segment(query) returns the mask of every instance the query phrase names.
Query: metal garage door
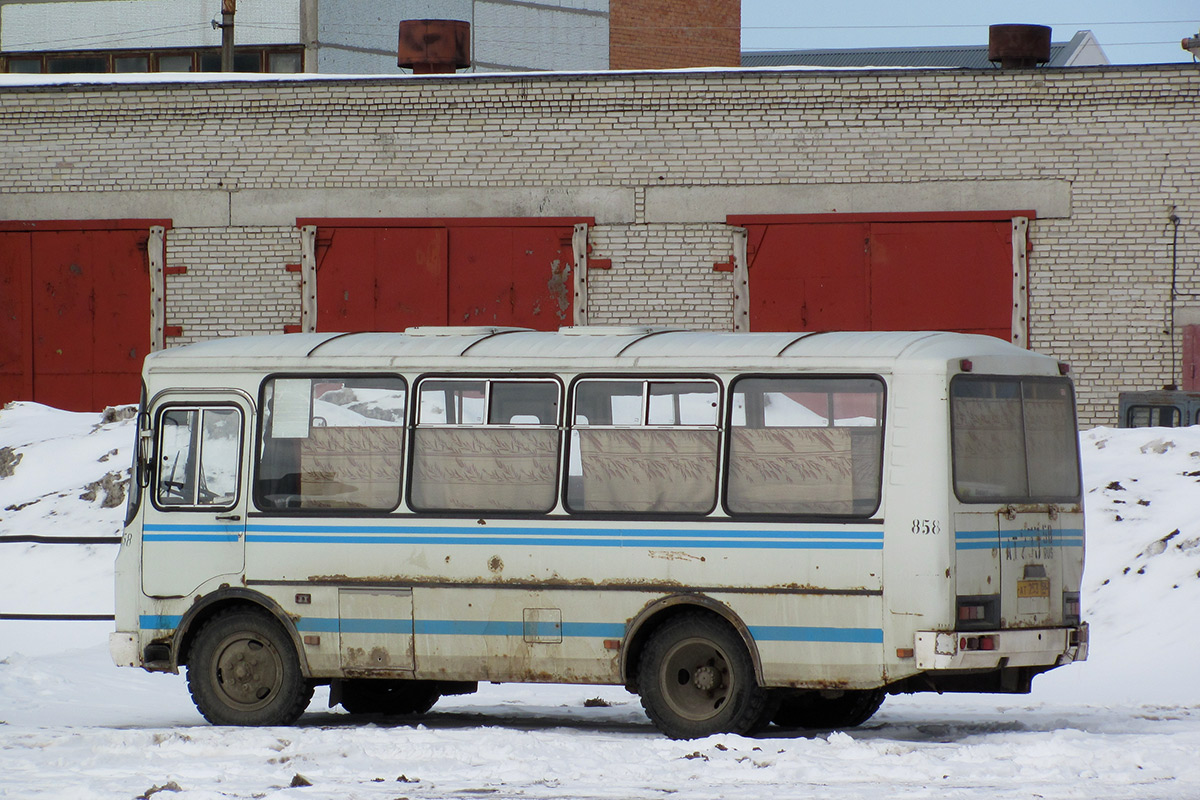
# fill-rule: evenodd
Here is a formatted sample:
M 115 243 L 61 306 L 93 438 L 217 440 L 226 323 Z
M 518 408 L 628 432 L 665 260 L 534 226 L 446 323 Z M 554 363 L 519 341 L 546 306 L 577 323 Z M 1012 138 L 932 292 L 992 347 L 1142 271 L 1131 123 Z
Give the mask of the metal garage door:
M 824 215 L 808 218 L 766 217 L 730 217 L 730 223 L 747 229 L 747 272 L 749 284 L 749 325 L 751 330 L 944 330 L 986 334 L 1023 343 L 1024 276 L 1015 272 L 1013 213 L 998 212 L 989 219 L 884 216 L 876 218 Z M 1023 232 L 1016 249 L 1024 250 Z
M 390 220 L 300 220 L 298 224 L 315 226 L 316 329 L 326 331 L 395 331 L 418 325 L 499 325 L 551 330 L 573 323 L 573 225 L 585 220 L 545 219 Z
M 151 295 L 146 243 L 153 220 L 117 223 L 5 223 L 0 229 L 0 401 L 29 400 L 69 410 L 96 410 L 110 404 L 137 402 L 141 364 L 151 345 Z

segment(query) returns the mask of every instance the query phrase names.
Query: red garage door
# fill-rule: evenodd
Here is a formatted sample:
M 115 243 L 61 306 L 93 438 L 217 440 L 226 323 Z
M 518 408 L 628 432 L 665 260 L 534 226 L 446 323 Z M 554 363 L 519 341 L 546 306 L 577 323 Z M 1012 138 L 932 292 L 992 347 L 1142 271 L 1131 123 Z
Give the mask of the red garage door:
M 137 402 L 142 361 L 150 348 L 151 291 L 146 249 L 149 225 L 162 223 L 141 220 L 117 223 L 72 223 L 81 228 L 63 228 L 71 223 L 4 223 L 0 230 L 0 401 L 29 400 L 69 410 L 96 410 L 110 404 Z
M 575 223 L 591 220 L 555 219 L 383 220 L 300 220 L 298 224 L 317 226 L 317 331 L 396 331 L 419 325 L 498 325 L 550 330 L 572 323 L 573 270 L 572 237 Z
M 1012 336 L 1014 285 L 1011 216 L 1028 215 L 1021 212 L 998 212 L 989 219 L 823 216 L 807 218 L 759 217 L 731 217 L 728 222 L 747 228 L 750 330 L 944 330 L 986 334 L 1009 340 Z

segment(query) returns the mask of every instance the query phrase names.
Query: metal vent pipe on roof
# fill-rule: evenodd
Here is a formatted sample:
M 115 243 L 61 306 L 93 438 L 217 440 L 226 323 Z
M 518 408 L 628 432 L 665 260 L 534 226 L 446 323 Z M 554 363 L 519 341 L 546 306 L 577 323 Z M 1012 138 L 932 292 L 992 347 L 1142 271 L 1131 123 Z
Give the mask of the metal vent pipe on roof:
M 461 68 L 470 67 L 470 23 L 459 20 L 406 20 L 399 23 L 398 66 L 412 69 L 415 74 L 450 74 Z
M 1051 28 L 1047 26 L 1027 24 L 997 24 L 989 27 L 989 39 L 988 60 L 994 63 L 998 63 L 1002 69 L 1025 68 L 1034 67 L 1050 60 L 1051 50 Z

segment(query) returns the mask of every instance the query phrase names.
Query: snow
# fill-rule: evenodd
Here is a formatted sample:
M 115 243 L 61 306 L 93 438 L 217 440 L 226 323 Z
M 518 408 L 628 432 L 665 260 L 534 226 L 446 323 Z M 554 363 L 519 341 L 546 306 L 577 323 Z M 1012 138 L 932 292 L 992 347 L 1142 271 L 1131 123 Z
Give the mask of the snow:
M 834 798 L 1200 798 L 1200 619 L 1200 448 L 1200 428 L 1119 430 L 1099 428 L 1081 434 L 1089 533 L 1083 611 L 1093 627 L 1090 659 L 1037 678 L 1028 696 L 922 695 L 890 698 L 868 724 L 850 731 L 794 733 L 773 729 L 755 738 L 725 735 L 689 742 L 669 741 L 652 728 L 635 698 L 617 687 L 484 685 L 477 695 L 445 698 L 422 720 L 360 722 L 327 707 L 327 692 L 321 689 L 297 727 L 242 729 L 211 727 L 195 712 L 182 677 L 112 667 L 106 650 L 110 622 L 0 622 L 0 798 L 155 798 L 162 800 L 233 798 L 703 798 L 821 797 Z M 116 536 L 122 527 L 123 504 L 104 508 L 105 490 L 86 500 L 85 488 L 111 472 L 127 473 L 133 424 L 18 402 L 0 410 L 0 475 L 0 528 L 0 536 Z M 112 613 L 112 545 L 0 544 L 0 613 Z

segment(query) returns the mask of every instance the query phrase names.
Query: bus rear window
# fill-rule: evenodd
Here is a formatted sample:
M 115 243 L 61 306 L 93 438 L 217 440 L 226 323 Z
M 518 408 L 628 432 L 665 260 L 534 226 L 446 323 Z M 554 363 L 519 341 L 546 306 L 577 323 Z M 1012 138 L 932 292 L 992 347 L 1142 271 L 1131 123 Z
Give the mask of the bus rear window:
M 951 409 L 954 486 L 957 497 L 967 503 L 1002 502 L 1077 502 L 1080 492 L 1078 447 L 1073 390 L 1068 379 L 1025 377 L 958 376 L 951 382 Z

